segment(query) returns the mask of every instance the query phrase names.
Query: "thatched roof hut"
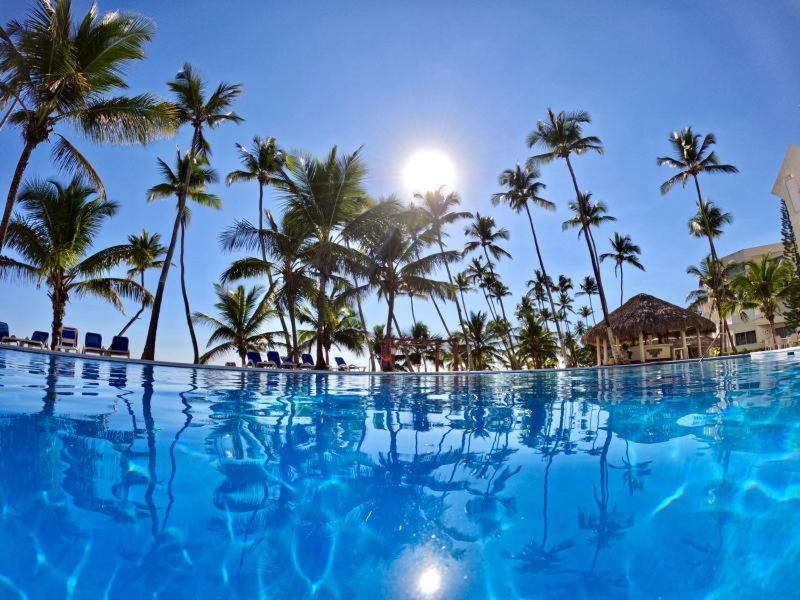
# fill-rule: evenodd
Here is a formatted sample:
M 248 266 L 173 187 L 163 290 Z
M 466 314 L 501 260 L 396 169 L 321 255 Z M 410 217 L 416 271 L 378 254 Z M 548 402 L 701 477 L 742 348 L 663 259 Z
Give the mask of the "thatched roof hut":
M 630 299 L 619 308 L 611 313 L 609 317 L 615 336 L 621 340 L 637 340 L 640 333 L 658 336 L 684 331 L 698 331 L 703 334 L 714 333 L 717 328 L 712 321 L 689 310 L 644 293 L 640 293 Z M 599 338 L 605 337 L 606 324 L 604 320 L 589 329 L 583 338 L 589 344 Z

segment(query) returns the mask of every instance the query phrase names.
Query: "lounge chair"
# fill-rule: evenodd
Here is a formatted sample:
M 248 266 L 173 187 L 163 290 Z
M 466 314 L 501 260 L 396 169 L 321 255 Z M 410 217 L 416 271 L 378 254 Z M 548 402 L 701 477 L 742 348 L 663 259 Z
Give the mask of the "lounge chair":
M 303 369 L 313 369 L 315 363 L 313 357 L 309 354 L 301 354 L 301 362 L 298 366 L 298 368 Z
M 349 364 L 341 357 L 335 357 L 336 366 L 339 371 L 365 371 L 367 367 L 363 366 Z
M 292 362 L 288 357 L 281 357 L 277 351 L 271 350 L 267 352 L 267 359 L 272 362 L 277 366 L 289 369 L 297 367 L 297 363 Z
M 8 324 L 4 322 L 0 322 L 0 343 L 16 343 L 17 341 L 16 337 L 11 336 Z
M 129 343 L 129 339 L 124 336 L 113 336 L 111 345 L 110 345 L 106 352 L 108 356 L 118 356 L 128 358 L 130 358 Z
M 46 349 L 49 338 L 49 334 L 46 332 L 37 330 L 33 332 L 31 338 L 21 339 L 17 339 L 18 345 L 22 347 L 27 346 L 35 348 Z
M 259 351 L 247 351 L 247 367 L 266 368 L 276 368 L 278 364 L 270 360 L 263 361 Z
M 102 345 L 102 338 L 101 334 L 92 332 L 86 332 L 83 350 L 83 354 L 93 354 L 102 355 L 106 352 Z
M 55 349 L 62 352 L 78 352 L 78 347 L 79 337 L 77 328 L 66 327 L 62 327 L 61 334 L 61 340 L 59 344 Z

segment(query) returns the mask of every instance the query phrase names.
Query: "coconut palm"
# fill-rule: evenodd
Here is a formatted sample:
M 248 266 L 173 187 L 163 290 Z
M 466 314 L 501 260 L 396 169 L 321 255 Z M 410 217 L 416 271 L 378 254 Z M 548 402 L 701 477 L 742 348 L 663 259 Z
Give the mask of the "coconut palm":
M 214 290 L 218 300 L 214 305 L 218 312 L 219 317 L 213 317 L 201 312 L 195 312 L 192 317 L 196 324 L 214 328 L 206 347 L 215 346 L 204 353 L 199 360 L 201 364 L 205 364 L 212 359 L 234 351 L 240 358 L 241 366 L 246 366 L 248 349 L 260 350 L 272 343 L 272 334 L 263 330 L 264 325 L 274 312 L 262 287 L 256 286 L 248 290 L 242 285 L 233 290 L 229 290 L 219 284 L 214 284 Z
M 280 173 L 286 161 L 286 155 L 277 145 L 273 136 L 264 139 L 259 136 L 254 136 L 251 148 L 247 148 L 240 144 L 236 144 L 242 169 L 231 171 L 226 178 L 226 183 L 228 187 L 237 182 L 257 182 L 259 191 L 258 200 L 258 231 L 264 230 L 264 193 L 265 187 L 276 184 Z M 283 331 L 286 346 L 294 349 L 296 344 L 291 340 L 283 313 L 279 311 L 278 316 Z M 267 251 L 265 241 L 261 240 L 259 244 L 261 258 L 263 262 L 267 263 Z M 271 287 L 273 287 L 272 272 L 268 269 L 265 274 Z
M 602 154 L 603 148 L 601 140 L 595 136 L 583 136 L 583 126 L 591 122 L 589 114 L 584 111 L 554 113 L 552 109 L 548 109 L 548 121 L 539 121 L 535 130 L 528 135 L 527 142 L 530 148 L 542 146 L 546 151 L 533 156 L 528 160 L 530 167 L 542 163 L 547 163 L 563 158 L 568 168 L 579 207 L 578 211 L 587 244 L 594 276 L 598 286 L 598 293 L 605 322 L 609 324 L 608 316 L 609 312 L 601 277 L 599 261 L 591 239 L 590 225 L 588 220 L 589 212 L 585 195 L 581 192 L 570 156 L 583 154 L 590 151 Z M 619 362 L 620 357 L 611 326 L 606 331 L 615 361 Z
M 290 341 L 287 347 L 288 353 L 296 362 L 299 358 L 299 347 L 297 321 L 297 312 L 302 302 L 312 297 L 315 290 L 314 279 L 307 273 L 303 260 L 305 244 L 306 229 L 284 219 L 279 226 L 274 220 L 270 212 L 266 211 L 268 226 L 265 230 L 262 226 L 257 228 L 246 220 L 238 221 L 220 236 L 221 246 L 228 251 L 244 249 L 253 251 L 262 248 L 266 249 L 268 261 L 258 257 L 247 257 L 234 261 L 221 277 L 223 283 L 234 280 L 264 276 L 269 273 L 274 273 L 274 278 L 270 288 L 270 296 L 274 298 L 279 309 L 278 313 L 287 313 L 290 329 Z
M 737 299 L 737 304 L 746 309 L 758 309 L 769 324 L 773 344 L 777 345 L 775 329 L 775 319 L 780 309 L 782 303 L 790 291 L 791 277 L 791 268 L 789 264 L 781 259 L 776 259 L 764 254 L 760 259 L 749 261 L 744 265 L 744 271 L 733 277 L 731 284 L 732 290 Z
M 163 182 L 148 189 L 148 203 L 160 199 L 173 197 L 177 198 L 177 209 L 176 222 L 179 226 L 180 238 L 179 263 L 182 294 L 186 318 L 193 350 L 193 362 L 198 365 L 200 356 L 190 308 L 185 276 L 185 233 L 191 214 L 186 200 L 191 200 L 197 205 L 220 210 L 222 203 L 219 197 L 205 191 L 208 185 L 217 181 L 218 177 L 215 171 L 209 167 L 206 158 L 202 155 L 197 155 L 193 161 L 189 155 L 183 156 L 177 151 L 174 170 L 164 160 L 158 159 L 159 170 L 163 178 Z M 166 266 L 162 267 L 162 275 Z
M 547 361 L 555 358 L 558 347 L 552 335 L 540 318 L 531 314 L 525 314 L 523 318 L 519 333 L 517 350 L 523 363 L 532 363 L 533 368 L 542 369 Z M 564 357 L 567 362 L 568 357 Z
M 518 163 L 514 169 L 506 169 L 499 177 L 499 185 L 506 187 L 505 191 L 492 195 L 492 204 L 507 203 L 517 214 L 524 209 L 528 219 L 542 277 L 547 278 L 547 274 L 539 244 L 530 208 L 530 204 L 547 211 L 555 211 L 556 207 L 554 203 L 542 197 L 541 193 L 547 186 L 540 180 L 541 174 L 536 166 L 522 168 Z M 555 324 L 557 337 L 562 355 L 566 361 L 565 351 L 560 324 L 557 320 Z M 555 313 L 555 307 L 550 289 L 545 287 L 546 294 L 551 310 Z
M 497 228 L 494 219 L 489 216 L 482 216 L 477 212 L 474 219 L 465 229 L 465 235 L 472 240 L 465 243 L 465 253 L 471 252 L 480 248 L 484 255 L 489 273 L 493 279 L 497 280 L 490 254 L 497 261 L 502 257 L 512 258 L 510 254 L 499 244 L 500 241 L 509 239 L 509 231 L 504 228 Z M 508 358 L 512 368 L 517 368 L 513 341 L 511 337 L 509 326 L 506 338 L 508 345 Z M 497 296 L 503 319 L 508 322 L 507 316 L 501 296 Z
M 699 174 L 738 173 L 738 169 L 732 165 L 720 164 L 715 152 L 710 148 L 716 144 L 716 137 L 710 133 L 704 136 L 700 134 L 695 134 L 690 126 L 680 131 L 674 131 L 670 136 L 669 140 L 673 150 L 673 156 L 665 156 L 657 158 L 657 163 L 662 166 L 667 166 L 680 171 L 663 183 L 660 188 L 661 194 L 665 196 L 679 181 L 684 188 L 690 179 L 694 182 L 697 195 L 698 212 L 702 215 L 705 211 L 704 203 L 699 181 Z M 719 262 L 711 229 L 706 224 L 706 237 L 709 244 L 711 260 L 715 263 Z M 723 281 L 713 281 L 716 298 L 724 298 L 725 294 Z M 715 269 L 712 274 L 719 270 Z
M 589 302 L 589 306 L 593 320 L 593 324 L 596 324 L 595 314 L 592 302 L 592 296 L 598 294 L 598 288 L 595 280 L 592 276 L 586 275 L 579 285 L 579 290 L 576 295 L 579 296 L 586 295 Z
M 583 319 L 583 324 L 587 330 L 589 326 L 588 322 L 588 318 L 593 316 L 593 310 L 588 306 L 584 305 L 579 308 L 577 313 L 579 317 Z
M 143 59 L 145 44 L 151 40 L 155 30 L 154 22 L 135 14 L 118 12 L 100 14 L 94 4 L 79 22 L 73 21 L 70 0 L 38 0 L 23 21 L 12 21 L 0 30 L 0 104 L 10 104 L 7 121 L 22 133 L 23 147 L 11 179 L 0 228 L 0 252 L 3 247 L 18 190 L 33 151 L 44 142 L 53 142 L 52 156 L 56 164 L 67 171 L 83 175 L 92 182 L 102 198 L 104 191 L 102 181 L 89 161 L 61 131 L 63 125 L 70 125 L 94 143 L 146 143 L 174 130 L 176 114 L 173 106 L 147 94 L 132 96 L 111 96 L 117 91 L 127 87 L 125 72 L 130 63 Z
M 430 226 L 432 232 L 435 236 L 440 252 L 445 252 L 443 237 L 447 235 L 443 230 L 445 226 L 466 218 L 472 218 L 472 213 L 465 211 L 454 210 L 461 204 L 461 198 L 457 193 L 453 192 L 445 194 L 443 186 L 434 191 L 428 191 L 424 195 L 417 193 L 414 197 L 422 201 L 420 208 Z M 466 336 L 466 326 L 462 309 L 457 297 L 453 296 L 462 333 Z M 449 282 L 451 286 L 455 285 L 454 279 L 450 269 L 449 263 L 445 262 L 445 266 Z M 471 352 L 469 346 L 466 347 L 468 369 L 472 370 Z
M 597 249 L 592 230 L 598 228 L 606 223 L 617 221 L 616 217 L 609 215 L 607 206 L 601 201 L 592 201 L 592 192 L 586 192 L 582 194 L 582 202 L 576 201 L 570 201 L 567 208 L 573 213 L 572 217 L 562 223 L 562 232 L 572 228 L 578 228 L 578 238 L 584 234 L 580 212 L 582 206 L 585 213 L 585 220 L 588 225 L 588 234 L 595 256 L 597 256 Z
M 686 272 L 697 279 L 698 287 L 687 295 L 687 301 L 691 310 L 700 311 L 703 306 L 709 306 L 711 317 L 716 309 L 718 317 L 718 332 L 725 331 L 724 325 L 728 315 L 735 311 L 736 306 L 727 289 L 727 285 L 723 286 L 727 295 L 723 298 L 717 298 L 714 282 L 718 280 L 728 282 L 737 269 L 738 265 L 713 263 L 710 256 L 706 256 L 699 265 L 688 267 Z M 714 270 L 721 270 L 715 275 Z
M 459 272 L 454 278 L 454 287 L 461 297 L 461 302 L 465 312 L 465 315 L 468 311 L 465 299 L 465 294 L 474 291 L 470 277 L 466 272 Z
M 345 259 L 357 253 L 346 245 L 348 233 L 346 229 L 369 204 L 363 185 L 367 170 L 360 156 L 360 149 L 351 154 L 341 156 L 335 146 L 323 159 L 310 156 L 290 157 L 277 185 L 284 192 L 284 200 L 287 210 L 285 216 L 292 224 L 303 224 L 308 227 L 309 234 L 304 255 L 307 267 L 313 270 L 317 278 L 315 308 L 317 312 L 314 321 L 319 329 L 313 338 L 321 342 L 325 336 L 323 330 L 327 308 L 329 287 L 340 269 L 347 268 L 351 261 Z M 315 368 L 320 369 L 328 368 L 322 343 L 317 343 Z
M 494 330 L 490 327 L 490 323 L 486 313 L 480 311 L 476 312 L 470 312 L 466 321 L 468 334 L 473 354 L 473 365 L 475 370 L 486 370 L 490 368 L 494 362 L 498 360 L 500 355 L 497 346 L 499 340 Z
M 487 292 L 487 283 L 490 276 L 487 268 L 479 257 L 474 257 L 469 264 L 463 273 L 468 280 L 482 291 L 490 313 L 492 318 L 496 318 L 496 312 Z
M 117 212 L 117 203 L 96 196 L 97 190 L 76 176 L 66 186 L 54 180 L 47 181 L 35 180 L 23 186 L 18 201 L 24 212 L 11 220 L 8 231 L 8 245 L 20 255 L 20 260 L 0 256 L 0 272 L 3 276 L 47 285 L 52 307 L 51 347 L 55 348 L 59 343 L 66 308 L 71 296 L 94 296 L 110 303 L 123 312 L 122 299 L 129 299 L 139 303 L 149 303 L 150 295 L 141 285 L 127 278 L 110 277 L 106 275 L 110 270 L 131 259 L 131 247 L 126 244 L 106 248 L 89 255 L 93 242 L 105 221 Z
M 715 239 L 719 238 L 723 232 L 723 227 L 732 223 L 733 219 L 731 213 L 725 212 L 712 201 L 700 201 L 698 212 L 689 220 L 688 224 L 689 234 L 693 237 L 711 237 Z
M 127 273 L 128 278 L 133 280 L 138 276 L 141 287 L 145 289 L 145 271 L 152 269 L 157 269 L 163 266 L 162 258 L 166 251 L 160 242 L 160 235 L 156 233 L 151 235 L 143 228 L 139 235 L 128 235 L 128 242 L 130 255 L 126 262 L 131 266 Z M 147 302 L 143 302 L 138 310 L 119 332 L 117 336 L 123 336 L 128 329 L 141 315 L 147 307 Z
M 227 122 L 238 123 L 243 120 L 230 110 L 235 99 L 241 94 L 242 88 L 237 84 L 220 83 L 209 96 L 206 92 L 206 85 L 192 65 L 186 63 L 168 86 L 175 97 L 180 124 L 190 124 L 192 128 L 192 140 L 186 155 L 187 163 L 194 164 L 198 156 L 207 160 L 211 150 L 204 133 L 205 128 L 213 129 Z M 178 189 L 178 208 L 163 268 L 160 275 L 143 352 L 142 359 L 154 360 L 158 325 L 163 297 L 169 270 L 175 249 L 186 205 L 187 195 L 192 186 L 190 181 L 194 168 L 182 171 L 184 177 Z
M 623 291 L 624 275 L 623 266 L 626 264 L 643 271 L 645 270 L 639 259 L 641 252 L 640 247 L 633 243 L 629 235 L 621 235 L 616 231 L 614 237 L 609 239 L 612 251 L 601 254 L 600 257 L 601 262 L 609 259 L 614 261 L 614 270 L 620 281 L 620 307 L 623 303 L 624 299 Z
M 338 294 L 335 286 L 333 294 L 326 306 L 326 313 L 323 323 L 317 323 L 318 313 L 307 306 L 302 307 L 298 314 L 300 323 L 307 324 L 311 327 L 299 330 L 299 342 L 301 347 L 308 347 L 315 345 L 324 349 L 326 363 L 330 361 L 330 350 L 334 347 L 347 350 L 358 356 L 362 354 L 367 340 L 358 316 L 349 304 L 349 297 L 345 294 Z

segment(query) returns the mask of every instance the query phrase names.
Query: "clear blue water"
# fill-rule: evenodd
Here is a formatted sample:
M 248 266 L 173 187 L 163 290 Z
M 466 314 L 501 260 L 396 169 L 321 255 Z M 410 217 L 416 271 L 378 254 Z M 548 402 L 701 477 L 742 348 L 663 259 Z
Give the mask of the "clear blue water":
M 625 369 L 544 374 L 442 377 L 370 377 L 338 375 L 243 373 L 142 366 L 0 350 L 0 597 L 57 598 L 540 598 L 662 598 L 797 597 L 800 584 L 800 361 L 792 358 L 757 362 L 748 359 Z

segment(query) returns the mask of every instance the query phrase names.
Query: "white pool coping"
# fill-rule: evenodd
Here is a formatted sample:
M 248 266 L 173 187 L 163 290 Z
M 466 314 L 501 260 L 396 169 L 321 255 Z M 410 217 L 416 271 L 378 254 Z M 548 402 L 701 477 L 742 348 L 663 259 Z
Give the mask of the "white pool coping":
M 143 366 L 148 365 L 152 366 L 234 372 L 263 373 L 299 374 L 384 377 L 414 377 L 478 375 L 495 375 L 553 373 L 593 370 L 644 368 L 650 368 L 663 366 L 750 358 L 751 354 L 747 354 L 644 363 L 632 363 L 620 365 L 613 365 L 522 370 L 461 371 L 386 372 L 301 369 L 238 367 L 219 365 L 197 365 L 188 363 L 105 356 L 94 354 L 85 354 L 78 352 L 63 352 L 40 348 L 22 347 L 11 344 L 0 343 L 0 349 L 26 353 L 57 356 L 65 358 L 74 358 L 92 361 L 96 360 L 114 363 L 130 364 Z M 752 354 L 777 354 L 791 350 L 789 348 L 776 351 L 764 351 Z M 796 348 L 800 355 L 800 347 Z

